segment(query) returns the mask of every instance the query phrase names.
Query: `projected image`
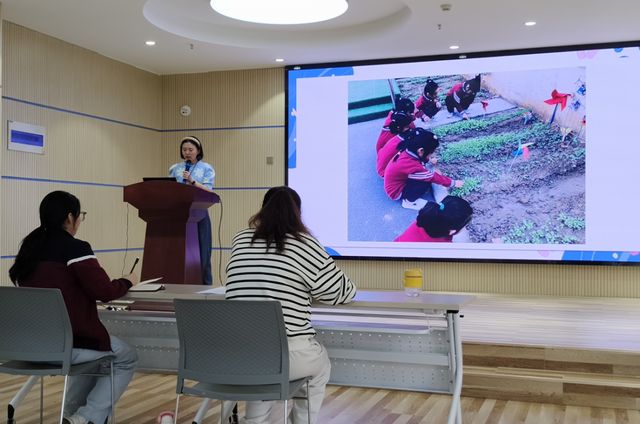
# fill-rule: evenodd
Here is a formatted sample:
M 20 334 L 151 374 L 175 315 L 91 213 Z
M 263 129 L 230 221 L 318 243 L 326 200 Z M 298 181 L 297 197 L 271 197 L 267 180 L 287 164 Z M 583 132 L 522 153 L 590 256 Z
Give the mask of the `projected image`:
M 427 75 L 420 77 L 354 81 L 348 82 L 348 240 L 366 242 L 437 242 L 515 244 L 586 244 L 586 70 L 583 66 L 553 69 L 452 75 Z

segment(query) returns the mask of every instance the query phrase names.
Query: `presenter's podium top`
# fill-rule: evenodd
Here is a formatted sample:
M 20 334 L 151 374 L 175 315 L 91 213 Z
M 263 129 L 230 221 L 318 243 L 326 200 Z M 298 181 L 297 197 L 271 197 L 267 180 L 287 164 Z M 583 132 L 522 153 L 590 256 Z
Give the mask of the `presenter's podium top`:
M 130 185 L 124 187 L 124 201 L 129 203 L 140 210 L 169 210 L 178 208 L 195 209 L 206 209 L 212 205 L 220 201 L 219 196 L 212 192 L 187 184 L 179 183 L 174 181 L 158 180 L 146 181 Z

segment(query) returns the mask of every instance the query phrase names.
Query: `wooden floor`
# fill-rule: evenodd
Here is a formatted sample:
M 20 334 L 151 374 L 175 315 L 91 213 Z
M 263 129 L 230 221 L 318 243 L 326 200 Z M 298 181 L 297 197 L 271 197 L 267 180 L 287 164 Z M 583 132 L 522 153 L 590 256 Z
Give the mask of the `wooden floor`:
M 324 403 L 318 420 L 318 424 L 367 424 L 371 423 L 390 424 L 438 424 L 446 422 L 452 396 L 443 395 L 374 389 L 328 386 Z M 461 401 L 463 424 L 640 424 L 640 411 L 632 410 L 583 407 L 472 398 L 463 397 Z M 175 408 L 175 375 L 137 374 L 117 406 L 116 415 L 118 424 L 153 424 L 159 413 Z M 46 377 L 45 382 L 45 408 L 44 423 L 56 423 L 59 418 L 59 408 L 63 379 L 59 377 Z M 39 389 L 35 388 L 27 396 L 17 411 L 15 418 L 18 424 L 35 424 L 39 422 Z M 22 377 L 0 375 L 0 411 L 5 414 L 5 406 L 26 379 Z M 178 424 L 190 424 L 199 407 L 199 399 L 182 396 Z M 219 404 L 215 402 L 202 424 L 215 424 L 219 418 Z M 273 422 L 281 422 L 282 404 L 274 408 Z M 0 422 L 5 422 L 7 417 L 0 415 Z
M 479 294 L 475 302 L 462 311 L 461 329 L 467 363 L 464 393 L 480 397 L 495 391 L 514 401 L 462 397 L 463 424 L 547 424 L 599 424 L 640 423 L 640 323 L 640 299 L 570 298 Z M 446 422 L 452 396 L 386 390 L 329 386 L 318 423 L 323 424 L 381 423 L 388 424 L 424 423 L 437 424 Z M 117 407 L 117 422 L 121 424 L 153 424 L 159 413 L 175 408 L 175 375 L 137 374 Z M 63 378 L 47 377 L 45 381 L 45 423 L 58 423 Z M 608 384 L 612 391 L 628 390 L 625 400 L 636 406 L 626 406 L 617 398 L 611 398 L 611 405 L 627 409 L 600 408 L 592 407 L 594 399 L 606 396 L 594 383 L 593 376 L 603 379 L 625 378 Z M 18 409 L 16 420 L 18 424 L 34 424 L 39 422 L 39 390 L 37 385 Z M 5 422 L 6 405 L 27 379 L 0 374 L 0 424 Z M 200 399 L 182 397 L 178 424 L 190 424 L 199 407 Z M 492 373 L 503 377 L 508 371 L 515 375 L 506 383 L 526 387 L 527 393 L 505 393 L 501 386 L 491 386 L 498 379 Z M 214 403 L 203 423 L 212 424 L 219 420 L 218 404 Z M 586 406 L 571 406 L 561 403 L 568 397 Z M 531 390 L 532 384 L 549 384 L 554 394 L 547 394 L 543 385 Z M 523 369 L 539 368 L 538 375 L 525 375 Z M 569 393 L 566 387 L 555 388 L 561 379 L 576 393 Z M 526 401 L 535 397 L 554 403 L 531 403 Z M 584 387 L 596 388 L 596 392 L 585 394 Z M 280 405 L 274 414 L 282 414 Z M 582 368 L 571 369 L 572 363 Z M 573 360 L 566 355 L 577 356 Z

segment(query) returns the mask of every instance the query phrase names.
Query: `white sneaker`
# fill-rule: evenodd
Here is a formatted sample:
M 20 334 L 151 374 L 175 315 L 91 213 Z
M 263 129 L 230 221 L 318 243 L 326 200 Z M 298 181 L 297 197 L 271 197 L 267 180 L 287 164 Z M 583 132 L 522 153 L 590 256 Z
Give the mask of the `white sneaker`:
M 408 209 L 417 210 L 421 210 L 427 203 L 426 199 L 419 198 L 415 200 L 417 201 L 410 201 L 406 199 L 403 199 L 402 203 L 402 207 Z
M 81 416 L 76 414 L 69 416 L 66 413 L 64 419 L 63 423 L 76 424 L 89 424 L 89 423 L 85 418 Z

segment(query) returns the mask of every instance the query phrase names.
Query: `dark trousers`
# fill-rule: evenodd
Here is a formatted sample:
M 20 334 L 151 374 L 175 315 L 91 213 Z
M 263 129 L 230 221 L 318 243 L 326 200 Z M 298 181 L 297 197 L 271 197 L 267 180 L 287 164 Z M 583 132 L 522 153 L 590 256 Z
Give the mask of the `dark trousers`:
M 414 202 L 419 198 L 430 192 L 430 196 L 424 196 L 429 200 L 433 201 L 433 194 L 431 188 L 431 183 L 429 182 L 409 179 L 406 184 L 403 190 L 401 195 L 401 199 L 406 199 L 409 201 Z
M 212 269 L 211 265 L 212 243 L 212 232 L 209 214 L 207 213 L 203 219 L 198 222 L 198 233 L 200 253 L 200 258 L 202 275 L 203 285 L 212 285 Z
M 447 110 L 449 113 L 453 113 L 455 109 L 458 109 L 458 105 L 459 106 L 453 97 L 454 96 L 447 96 L 445 99 L 445 103 Z
M 427 117 L 432 118 L 437 114 L 440 109 L 434 102 L 433 104 L 428 105 L 428 107 L 424 109 L 420 109 Z

